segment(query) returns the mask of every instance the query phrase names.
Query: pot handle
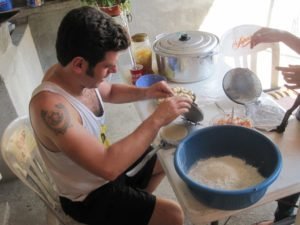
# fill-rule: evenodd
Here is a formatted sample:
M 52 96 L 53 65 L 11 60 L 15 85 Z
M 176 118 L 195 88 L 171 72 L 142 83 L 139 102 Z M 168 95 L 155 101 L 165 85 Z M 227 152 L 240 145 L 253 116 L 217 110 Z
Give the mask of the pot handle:
M 184 33 L 180 35 L 179 40 L 180 41 L 187 41 L 191 39 L 191 37 L 186 33 Z

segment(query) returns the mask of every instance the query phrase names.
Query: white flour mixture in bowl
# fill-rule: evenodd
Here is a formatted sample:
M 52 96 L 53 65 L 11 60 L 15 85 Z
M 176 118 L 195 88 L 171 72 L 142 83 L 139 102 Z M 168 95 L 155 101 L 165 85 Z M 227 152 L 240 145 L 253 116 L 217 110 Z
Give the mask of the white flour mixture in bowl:
M 260 174 L 256 168 L 248 164 L 243 160 L 239 158 L 231 156 L 223 156 L 221 157 L 211 157 L 207 159 L 200 160 L 192 166 L 188 174 L 188 175 L 201 184 L 208 186 L 212 188 L 228 190 L 237 190 L 247 188 L 262 182 L 265 178 Z

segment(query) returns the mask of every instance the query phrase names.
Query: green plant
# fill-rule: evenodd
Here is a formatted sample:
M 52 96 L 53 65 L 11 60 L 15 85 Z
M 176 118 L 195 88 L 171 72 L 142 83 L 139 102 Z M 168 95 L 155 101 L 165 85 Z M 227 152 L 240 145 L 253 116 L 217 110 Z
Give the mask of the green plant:
M 96 0 L 97 4 L 100 6 L 106 7 L 110 7 L 119 3 L 118 2 L 117 0 Z
M 120 5 L 122 9 L 122 10 L 126 11 L 130 11 L 131 7 L 130 0 L 82 0 L 83 3 L 89 5 L 97 5 L 101 7 L 111 7 L 115 5 Z
M 123 11 L 127 13 L 130 13 L 131 9 L 131 4 L 130 0 L 120 0 L 120 3 L 122 10 Z

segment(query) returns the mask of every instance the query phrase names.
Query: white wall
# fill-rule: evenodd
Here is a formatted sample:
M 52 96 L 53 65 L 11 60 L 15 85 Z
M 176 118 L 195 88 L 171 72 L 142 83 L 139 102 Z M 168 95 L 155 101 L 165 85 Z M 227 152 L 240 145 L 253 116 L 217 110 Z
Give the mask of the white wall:
M 7 24 L 3 23 L 0 28 L 1 30 L 0 42 L 5 43 L 0 51 L 0 75 L 4 82 L 13 104 L 15 108 L 18 115 L 28 114 L 28 105 L 32 91 L 40 82 L 42 78 L 43 73 L 36 49 L 34 45 L 33 41 L 29 27 L 26 27 L 23 37 L 18 46 L 13 45 L 10 35 L 7 28 Z
M 140 32 L 144 32 L 148 34 L 152 42 L 156 35 L 161 33 L 193 30 L 197 30 L 200 25 L 207 14 L 214 0 L 132 0 L 132 8 L 133 20 L 130 24 L 132 34 Z

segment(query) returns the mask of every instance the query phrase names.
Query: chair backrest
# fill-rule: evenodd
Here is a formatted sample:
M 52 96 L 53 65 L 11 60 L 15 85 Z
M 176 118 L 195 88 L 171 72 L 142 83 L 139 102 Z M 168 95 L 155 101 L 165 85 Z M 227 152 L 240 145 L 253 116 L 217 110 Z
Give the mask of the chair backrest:
M 2 136 L 1 145 L 1 150 L 3 159 L 8 166 L 17 177 L 26 185 L 39 196 L 56 217 L 61 224 L 79 224 L 66 215 L 65 215 L 60 206 L 59 197 L 54 184 L 46 169 L 42 159 L 37 148 L 37 146 L 29 120 L 27 116 L 23 116 L 12 121 L 5 130 Z
M 255 25 L 242 25 L 233 28 L 224 33 L 221 38 L 220 45 L 220 55 L 224 62 L 231 67 L 237 67 L 248 68 L 254 72 L 258 76 L 262 83 L 263 89 L 272 89 L 278 87 L 278 76 L 279 72 L 274 67 L 279 65 L 279 61 L 280 51 L 278 43 L 266 43 L 260 44 L 251 49 L 250 46 L 250 39 L 253 34 L 262 27 Z

